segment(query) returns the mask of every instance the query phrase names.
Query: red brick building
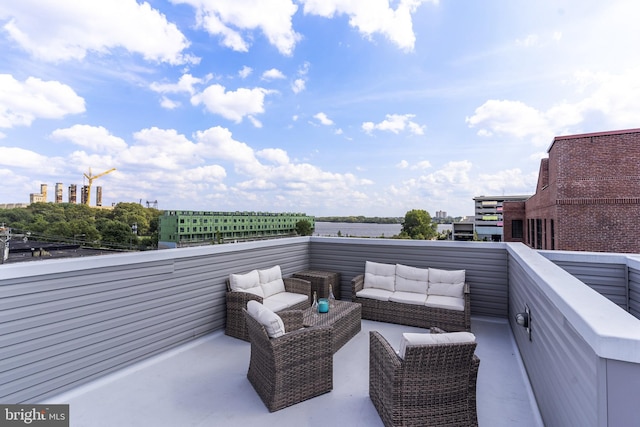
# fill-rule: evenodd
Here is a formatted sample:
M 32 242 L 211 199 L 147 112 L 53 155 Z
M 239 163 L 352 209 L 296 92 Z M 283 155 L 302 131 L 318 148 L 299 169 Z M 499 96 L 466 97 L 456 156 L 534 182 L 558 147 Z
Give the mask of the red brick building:
M 615 131 L 556 137 L 548 150 L 548 158 L 541 161 L 536 193 L 524 202 L 514 202 L 504 203 L 504 241 L 520 241 L 536 249 L 606 252 L 640 253 L 640 129 Z

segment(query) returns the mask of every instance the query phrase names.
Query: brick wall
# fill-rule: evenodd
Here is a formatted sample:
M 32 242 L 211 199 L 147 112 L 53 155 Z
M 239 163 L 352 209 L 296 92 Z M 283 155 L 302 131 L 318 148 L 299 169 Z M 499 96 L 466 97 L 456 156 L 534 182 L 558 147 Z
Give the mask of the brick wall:
M 640 129 L 626 131 L 557 137 L 549 150 L 549 159 L 542 159 L 536 193 L 525 204 L 525 243 L 535 248 L 584 251 L 633 253 L 640 252 Z M 511 219 L 505 213 L 505 224 Z M 538 236 L 541 236 L 542 245 L 538 245 Z

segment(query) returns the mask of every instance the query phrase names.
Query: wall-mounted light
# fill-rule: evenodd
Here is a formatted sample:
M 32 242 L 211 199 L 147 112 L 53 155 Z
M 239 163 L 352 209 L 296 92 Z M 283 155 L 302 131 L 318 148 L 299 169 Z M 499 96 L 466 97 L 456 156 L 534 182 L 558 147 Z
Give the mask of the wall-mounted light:
M 531 342 L 531 315 L 530 308 L 525 303 L 525 312 L 517 313 L 515 316 L 516 323 L 526 328 L 529 339 Z

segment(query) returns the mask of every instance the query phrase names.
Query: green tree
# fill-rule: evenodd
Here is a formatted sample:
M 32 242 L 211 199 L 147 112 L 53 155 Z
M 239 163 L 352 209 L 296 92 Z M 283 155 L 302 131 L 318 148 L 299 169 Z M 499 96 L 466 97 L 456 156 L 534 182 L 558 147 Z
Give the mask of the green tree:
M 308 220 L 301 220 L 296 223 L 296 231 L 298 235 L 303 236 L 308 236 L 312 235 L 313 229 L 312 225 L 311 224 Z
M 149 210 L 137 203 L 118 203 L 114 208 L 112 212 L 112 219 L 127 224 L 131 227 L 133 224 L 137 224 L 138 235 L 146 235 L 149 233 L 151 217 L 147 214 Z
M 437 234 L 437 225 L 432 222 L 430 215 L 427 211 L 415 209 L 406 213 L 402 226 L 400 237 L 401 238 L 405 235 L 412 239 L 425 240 L 432 240 Z
M 137 236 L 134 236 L 131 229 L 127 224 L 120 221 L 111 220 L 103 218 L 97 221 L 97 228 L 101 235 L 102 242 L 105 246 L 128 247 L 131 245 L 137 245 Z

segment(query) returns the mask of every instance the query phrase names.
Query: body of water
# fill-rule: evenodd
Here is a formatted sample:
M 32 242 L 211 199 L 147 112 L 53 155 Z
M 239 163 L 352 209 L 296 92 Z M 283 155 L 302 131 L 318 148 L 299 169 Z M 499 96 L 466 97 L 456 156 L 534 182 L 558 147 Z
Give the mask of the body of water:
M 338 236 L 338 233 L 345 237 L 384 237 L 389 238 L 399 234 L 402 228 L 402 224 L 386 224 L 364 223 L 325 222 L 316 222 L 315 225 L 314 235 L 321 236 Z M 452 228 L 451 224 L 438 224 L 438 232 Z

